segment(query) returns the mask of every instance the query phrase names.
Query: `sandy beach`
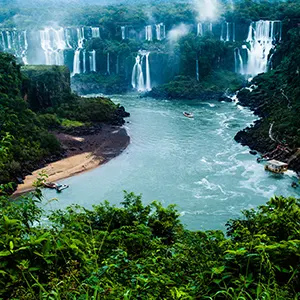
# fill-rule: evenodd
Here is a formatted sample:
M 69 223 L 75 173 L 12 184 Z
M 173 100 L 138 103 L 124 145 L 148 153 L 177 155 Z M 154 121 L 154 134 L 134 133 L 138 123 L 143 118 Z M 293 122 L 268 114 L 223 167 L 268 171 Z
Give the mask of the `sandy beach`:
M 106 125 L 102 125 L 101 130 L 92 130 L 82 133 L 78 132 L 77 134 L 55 133 L 55 134 L 65 151 L 65 158 L 49 164 L 44 167 L 34 171 L 31 175 L 26 176 L 23 184 L 19 184 L 17 189 L 14 194 L 15 196 L 33 190 L 33 184 L 42 173 L 48 174 L 47 182 L 54 182 L 92 169 L 104 163 L 117 156 L 124 151 L 130 142 L 130 138 L 124 128 L 118 126 Z

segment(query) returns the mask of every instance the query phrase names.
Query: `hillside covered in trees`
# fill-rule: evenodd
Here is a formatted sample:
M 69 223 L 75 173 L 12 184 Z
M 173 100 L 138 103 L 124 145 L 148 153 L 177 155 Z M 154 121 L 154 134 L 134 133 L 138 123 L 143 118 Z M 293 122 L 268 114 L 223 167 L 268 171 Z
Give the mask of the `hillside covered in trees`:
M 51 66 L 43 66 L 25 67 L 21 73 L 21 67 L 13 56 L 0 52 L 0 139 L 1 143 L 0 154 L 0 183 L 21 182 L 23 177 L 35 169 L 48 162 L 61 158 L 64 153 L 58 141 L 50 132 L 56 129 L 67 131 L 73 127 L 91 126 L 92 123 L 106 122 L 122 126 L 123 120 L 117 113 L 117 106 L 107 98 L 81 98 L 70 91 L 70 73 L 65 67 Z

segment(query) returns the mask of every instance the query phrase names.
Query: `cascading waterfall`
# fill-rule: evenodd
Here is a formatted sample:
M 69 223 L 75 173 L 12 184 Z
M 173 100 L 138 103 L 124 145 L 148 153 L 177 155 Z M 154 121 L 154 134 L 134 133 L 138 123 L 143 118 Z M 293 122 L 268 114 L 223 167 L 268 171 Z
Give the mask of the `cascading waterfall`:
M 241 54 L 240 50 L 241 49 L 237 48 L 234 50 L 235 66 L 235 72 L 238 73 L 243 74 L 245 73 L 244 68 L 243 60 Z
M 91 72 L 95 72 L 97 71 L 96 68 L 96 51 L 94 50 L 90 52 L 89 53 L 89 58 L 90 70 Z
M 107 56 L 107 75 L 110 75 L 110 54 L 108 51 Z
M 197 36 L 203 36 L 203 27 L 202 23 L 198 23 L 197 26 Z
M 197 57 L 196 62 L 196 80 L 199 81 L 200 80 L 199 69 L 199 61 Z
M 121 28 L 122 40 L 125 40 L 126 38 L 126 27 L 125 26 L 121 26 Z
M 73 67 L 73 71 L 72 76 L 74 76 L 76 74 L 80 74 L 81 72 L 81 64 L 80 55 L 81 51 L 83 48 L 85 36 L 84 33 L 84 29 L 83 27 L 81 28 L 77 28 L 77 37 L 78 41 L 77 44 L 77 48 L 75 51 L 74 56 Z
M 65 42 L 68 48 L 71 49 L 73 48 L 71 44 L 72 38 L 71 30 L 69 28 L 65 28 Z
M 221 30 L 220 41 L 224 41 L 224 23 L 222 23 L 221 28 Z
M 100 38 L 100 28 L 98 27 L 91 27 L 92 37 L 93 38 Z
M 145 27 L 145 37 L 146 41 L 152 41 L 153 39 L 152 27 L 153 26 L 149 25 Z
M 11 32 L 10 31 L 6 31 L 7 39 L 7 49 L 12 49 L 12 45 L 11 40 L 12 40 L 11 36 Z
M 227 42 L 230 41 L 230 30 L 229 25 L 230 25 L 227 21 L 226 23 L 226 40 Z
M 209 32 L 211 32 L 212 34 L 213 28 L 213 24 L 211 23 L 209 23 Z
M 145 58 L 146 56 L 146 90 L 149 91 L 151 90 L 151 84 L 150 69 L 149 58 L 150 52 L 147 52 Z
M 162 23 L 158 24 L 155 25 L 156 31 L 156 39 L 159 41 L 163 40 L 165 37 L 165 25 Z
M 62 28 L 56 30 L 52 28 L 44 28 L 46 29 L 40 31 L 40 35 L 41 47 L 43 49 L 45 57 L 46 65 L 63 65 L 64 63 L 64 50 L 66 49 L 66 45 L 64 35 L 64 29 Z
M 28 46 L 27 35 L 27 31 L 18 31 L 14 30 L 12 31 L 1 31 L 0 34 L 0 46 L 2 50 L 2 51 L 6 51 L 12 53 L 17 57 L 22 60 L 24 64 L 28 64 L 27 55 Z
M 84 50 L 83 53 L 83 73 L 86 73 L 86 50 Z
M 132 87 L 137 90 L 140 91 L 147 91 L 151 90 L 151 86 L 150 67 L 149 58 L 150 52 L 143 51 L 139 51 L 139 52 L 136 58 L 136 61 L 133 68 L 132 75 Z M 146 65 L 146 78 L 144 81 L 143 66 L 143 61 L 145 57 Z
M 281 35 L 281 21 L 263 21 L 261 20 L 250 24 L 249 29 L 248 36 L 246 41 L 250 44 L 250 49 L 247 48 L 248 59 L 246 68 L 245 73 L 249 75 L 254 76 L 260 73 L 267 71 L 268 63 L 268 56 L 276 41 L 276 39 L 280 41 Z
M 236 24 L 234 23 L 232 23 L 232 39 L 234 43 L 236 39 Z

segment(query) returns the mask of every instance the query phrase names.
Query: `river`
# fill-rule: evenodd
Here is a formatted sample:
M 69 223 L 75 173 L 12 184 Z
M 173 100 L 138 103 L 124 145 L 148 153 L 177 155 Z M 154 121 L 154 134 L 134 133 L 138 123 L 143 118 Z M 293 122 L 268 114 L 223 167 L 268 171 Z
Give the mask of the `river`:
M 44 194 L 47 200 L 59 196 L 59 201 L 51 202 L 50 209 L 64 208 L 74 203 L 90 208 L 94 204 L 107 200 L 113 204 L 117 205 L 123 200 L 123 190 L 143 195 L 143 202 L 148 203 L 154 200 L 160 201 L 163 205 L 176 204 L 181 216 L 181 220 L 191 230 L 224 229 L 227 220 L 241 216 L 241 210 L 253 208 L 265 203 L 273 195 L 294 196 L 299 197 L 300 192 L 291 187 L 292 181 L 296 179 L 293 172 L 280 176 L 265 171 L 263 165 L 256 162 L 256 157 L 250 154 L 248 148 L 242 146 L 234 141 L 234 137 L 237 132 L 253 122 L 255 118 L 249 110 L 234 103 L 191 101 L 180 101 L 158 100 L 147 98 L 140 98 L 135 93 L 123 96 L 113 96 L 112 99 L 117 103 L 121 103 L 131 113 L 131 117 L 127 119 L 126 129 L 131 137 L 131 144 L 121 155 L 102 166 L 91 171 L 61 181 L 62 183 L 69 184 L 70 188 L 58 195 L 54 191 L 48 190 Z M 192 111 L 195 119 L 189 119 L 183 116 L 182 111 Z

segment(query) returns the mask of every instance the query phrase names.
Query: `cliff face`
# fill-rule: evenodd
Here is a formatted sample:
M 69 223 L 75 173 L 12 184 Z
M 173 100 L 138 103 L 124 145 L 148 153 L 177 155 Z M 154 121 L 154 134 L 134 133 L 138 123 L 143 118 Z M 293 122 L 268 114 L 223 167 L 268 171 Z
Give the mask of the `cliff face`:
M 63 66 L 23 66 L 21 70 L 26 79 L 24 81 L 23 88 L 23 92 L 24 98 L 28 101 L 31 108 L 36 111 L 42 109 L 55 106 L 62 102 L 67 101 L 71 94 L 70 81 L 70 72 L 67 67 Z
M 298 46 L 300 42 L 300 29 L 292 29 L 288 34 L 286 41 L 277 46 L 274 56 L 275 60 L 278 64 L 275 69 L 264 74 L 259 75 L 252 80 L 253 89 L 245 89 L 239 92 L 238 97 L 241 105 L 250 107 L 261 119 L 252 126 L 238 133 L 235 138 L 239 142 L 253 149 L 268 155 L 269 157 L 281 160 L 289 163 L 290 167 L 296 171 L 300 171 L 300 157 L 298 149 L 300 146 L 300 121 L 299 117 L 300 109 L 300 88 L 300 77 L 299 73 L 300 65 L 300 54 Z

